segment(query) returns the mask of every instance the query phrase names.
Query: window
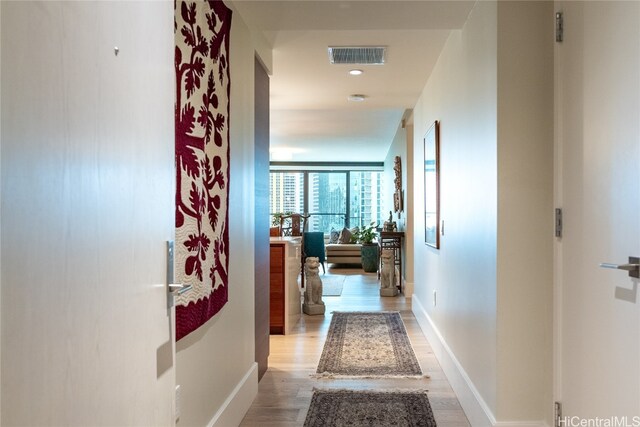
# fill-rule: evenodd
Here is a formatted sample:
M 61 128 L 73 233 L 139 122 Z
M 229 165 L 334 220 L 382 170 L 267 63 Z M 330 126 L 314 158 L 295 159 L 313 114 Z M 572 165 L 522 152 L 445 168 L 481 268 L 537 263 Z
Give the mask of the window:
M 382 193 L 381 195 L 383 173 L 375 171 L 355 171 L 350 173 L 351 190 L 351 199 L 349 217 L 350 227 L 368 225 L 373 222 L 379 225 L 383 224 L 382 204 Z
M 345 220 L 347 212 L 347 200 L 348 195 L 347 188 L 347 172 L 308 172 L 309 184 L 307 212 L 313 215 L 309 220 L 308 231 L 319 231 L 328 232 L 332 229 L 342 229 L 345 225 Z
M 296 172 L 270 172 L 270 213 L 297 212 L 304 212 L 304 173 Z
M 270 171 L 270 210 L 271 214 L 286 212 L 311 213 L 308 226 L 308 231 L 322 231 L 327 234 L 332 229 L 340 230 L 344 227 L 352 227 L 368 225 L 372 222 L 382 224 L 384 220 L 382 201 L 383 171 L 344 170 L 346 171 L 304 171 L 300 172 L 278 171 Z

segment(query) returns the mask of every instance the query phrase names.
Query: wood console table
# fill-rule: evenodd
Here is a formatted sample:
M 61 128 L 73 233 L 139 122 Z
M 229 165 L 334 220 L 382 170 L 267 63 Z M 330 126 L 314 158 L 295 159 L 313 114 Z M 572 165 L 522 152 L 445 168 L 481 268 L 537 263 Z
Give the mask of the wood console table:
M 298 285 L 298 278 L 300 274 L 301 252 L 301 239 L 289 237 L 270 237 L 270 301 L 269 305 L 270 311 L 270 334 L 287 334 L 301 317 L 301 295 Z
M 392 232 L 380 231 L 378 236 L 379 254 L 379 258 L 382 252 L 383 249 L 393 249 L 394 251 L 395 265 L 398 266 L 399 277 L 398 284 L 398 289 L 402 291 L 402 240 L 404 237 L 404 232 Z M 381 267 L 379 259 L 378 278 L 380 278 Z

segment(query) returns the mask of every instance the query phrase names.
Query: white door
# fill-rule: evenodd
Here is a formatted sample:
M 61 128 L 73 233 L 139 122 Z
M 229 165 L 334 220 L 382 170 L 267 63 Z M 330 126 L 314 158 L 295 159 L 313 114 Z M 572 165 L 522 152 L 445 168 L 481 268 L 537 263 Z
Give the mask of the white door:
M 109 2 L 1 2 L 2 69 L 1 181 L 2 419 L 2 425 L 117 426 L 173 426 L 174 352 L 171 311 L 167 309 L 165 286 L 166 265 L 165 242 L 174 235 L 174 141 L 173 2 Z
M 564 13 L 564 41 L 556 46 L 557 201 L 564 213 L 564 235 L 558 242 L 556 310 L 556 398 L 562 402 L 564 417 L 579 417 L 567 420 L 566 425 L 640 425 L 640 293 L 637 279 L 630 278 L 626 271 L 600 268 L 599 263 L 627 264 L 629 256 L 640 257 L 640 2 L 556 2 L 556 10 Z M 596 424 L 574 424 L 580 420 L 598 418 L 627 424 Z

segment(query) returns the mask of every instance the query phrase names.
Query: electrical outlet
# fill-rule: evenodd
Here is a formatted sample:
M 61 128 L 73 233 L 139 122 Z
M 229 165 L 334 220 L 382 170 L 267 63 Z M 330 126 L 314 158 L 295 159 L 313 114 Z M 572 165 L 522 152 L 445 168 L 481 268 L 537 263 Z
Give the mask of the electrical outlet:
M 437 304 L 437 292 L 435 289 L 433 292 L 433 306 L 435 307 Z
M 181 387 L 180 385 L 176 385 L 175 392 L 175 419 L 176 423 L 179 419 L 181 414 Z

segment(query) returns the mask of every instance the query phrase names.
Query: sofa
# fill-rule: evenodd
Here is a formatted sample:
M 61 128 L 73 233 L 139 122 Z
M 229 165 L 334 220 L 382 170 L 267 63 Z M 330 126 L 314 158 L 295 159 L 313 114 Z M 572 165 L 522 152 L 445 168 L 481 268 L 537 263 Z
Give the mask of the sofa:
M 326 245 L 326 259 L 328 263 L 341 264 L 356 264 L 361 265 L 361 244 L 357 243 L 349 243 L 345 244 L 339 243 L 330 244 L 332 243 Z
M 356 264 L 361 265 L 361 244 L 357 243 L 349 243 L 353 241 L 352 235 L 358 230 L 355 228 L 350 230 L 345 228 L 341 231 L 331 230 L 329 237 L 329 243 L 326 244 L 326 258 L 328 263 L 341 264 Z

